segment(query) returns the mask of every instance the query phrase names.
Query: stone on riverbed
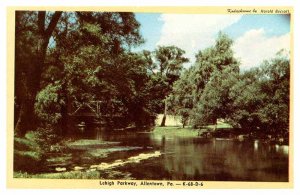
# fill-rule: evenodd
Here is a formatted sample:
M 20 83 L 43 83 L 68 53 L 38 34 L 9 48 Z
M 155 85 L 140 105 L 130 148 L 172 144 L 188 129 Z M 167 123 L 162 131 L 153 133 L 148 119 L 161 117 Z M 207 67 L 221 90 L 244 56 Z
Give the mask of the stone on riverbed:
M 57 167 L 66 167 L 72 164 L 72 158 L 71 154 L 68 154 L 63 156 L 57 157 L 50 157 L 47 159 L 46 160 L 46 166 L 54 168 Z
M 88 151 L 87 152 L 88 155 L 94 157 L 100 158 L 104 158 L 108 157 L 109 154 L 116 152 L 130 151 L 137 150 L 141 150 L 144 148 L 142 147 L 131 147 L 125 146 L 127 147 L 123 146 L 125 147 L 116 147 L 104 148 L 92 149 Z
M 90 169 L 94 169 L 98 167 L 98 165 L 92 165 L 91 164 Z
M 75 166 L 74 169 L 75 171 L 79 171 L 85 169 L 83 167 Z
M 58 172 L 62 172 L 66 171 L 66 168 L 64 167 L 57 167 L 54 169 Z
M 86 171 L 87 172 L 92 172 L 98 170 L 96 168 L 92 168 Z
M 142 153 L 137 156 L 132 157 L 128 158 L 128 160 L 134 162 L 138 163 L 142 160 L 145 160 L 149 158 L 158 157 L 161 155 L 160 151 L 156 151 L 153 153 L 146 154 Z
M 97 168 L 95 169 L 99 170 L 106 170 L 115 168 L 121 166 L 123 166 L 130 163 L 138 163 L 142 160 L 145 160 L 151 158 L 159 157 L 161 154 L 161 152 L 160 151 L 156 151 L 153 153 L 148 153 L 146 154 L 142 153 L 136 156 L 130 157 L 126 160 L 116 160 L 112 163 L 104 163 L 104 162 L 98 165 L 91 165 L 90 168 L 91 169 Z

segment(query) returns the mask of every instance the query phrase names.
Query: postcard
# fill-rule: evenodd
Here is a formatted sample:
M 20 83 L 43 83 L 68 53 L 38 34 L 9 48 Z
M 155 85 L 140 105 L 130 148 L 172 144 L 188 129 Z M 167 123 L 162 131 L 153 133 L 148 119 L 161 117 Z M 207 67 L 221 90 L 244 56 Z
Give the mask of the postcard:
M 11 7 L 7 8 L 8 54 L 8 91 L 7 184 L 8 188 L 92 188 L 96 189 L 139 188 L 203 189 L 210 188 L 293 188 L 293 26 L 294 16 L 292 7 L 237 7 Z

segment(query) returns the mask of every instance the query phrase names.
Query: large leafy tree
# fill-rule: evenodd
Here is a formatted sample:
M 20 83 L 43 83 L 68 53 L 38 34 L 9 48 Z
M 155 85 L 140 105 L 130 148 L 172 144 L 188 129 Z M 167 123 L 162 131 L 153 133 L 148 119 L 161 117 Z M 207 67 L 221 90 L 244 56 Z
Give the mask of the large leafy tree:
M 239 64 L 238 60 L 234 57 L 232 47 L 233 41 L 224 33 L 220 32 L 217 38 L 214 46 L 210 47 L 198 52 L 196 56 L 195 71 L 195 75 L 196 92 L 195 90 L 196 101 L 200 101 L 199 100 L 206 85 L 211 79 L 212 74 L 216 71 L 221 71 L 228 67 L 232 67 L 235 71 L 239 71 Z
M 197 58 L 196 65 L 196 82 L 195 101 L 195 105 L 193 109 L 193 114 L 192 119 L 195 126 L 210 123 L 215 123 L 217 118 L 223 118 L 230 109 L 228 95 L 231 84 L 234 83 L 235 77 L 239 71 L 239 62 L 234 58 L 233 53 L 232 47 L 233 41 L 225 34 L 219 33 L 214 46 L 203 51 L 198 53 Z
M 212 75 L 210 81 L 206 85 L 202 93 L 199 101 L 196 105 L 194 109 L 193 114 L 194 125 L 198 126 L 199 125 L 203 125 L 209 123 L 214 123 L 215 125 L 217 119 L 220 118 L 226 119 L 233 110 L 233 103 L 234 99 L 230 95 L 231 91 L 231 87 L 238 81 L 238 72 L 231 67 L 228 67 L 221 71 L 215 71 Z
M 276 55 L 276 57 L 268 61 L 263 62 L 261 66 L 244 72 L 240 76 L 239 82 L 233 85 L 231 95 L 234 100 L 234 109 L 230 117 L 233 123 L 241 127 L 250 131 L 254 131 L 258 130 L 271 133 L 280 134 L 287 133 L 289 128 L 289 92 L 290 72 L 289 66 L 290 64 L 288 56 L 282 51 Z
M 220 117 L 224 117 L 229 108 L 228 98 L 229 90 L 239 72 L 239 62 L 234 58 L 232 49 L 231 49 L 233 42 L 226 34 L 219 33 L 214 46 L 208 48 L 198 52 L 195 64 L 175 83 L 171 98 L 173 100 L 170 107 L 173 107 L 185 122 L 190 118 L 194 126 L 210 123 L 215 123 L 216 119 Z
M 193 102 L 194 98 L 193 94 L 195 90 L 195 86 L 193 74 L 194 72 L 194 66 L 192 66 L 192 67 L 184 71 L 181 76 L 177 81 L 175 81 L 171 92 L 167 99 L 168 107 L 168 109 L 172 114 L 176 115 L 181 116 L 181 121 L 183 125 L 183 129 L 188 122 L 188 121 L 191 114 L 191 109 L 192 111 L 194 105 Z
M 40 88 L 41 73 L 45 64 L 46 53 L 50 38 L 61 16 L 62 12 L 56 12 L 47 14 L 44 10 L 37 12 L 16 12 L 16 43 L 15 47 L 16 49 L 15 66 L 17 70 L 15 77 L 21 81 L 16 83 L 16 91 L 21 91 L 21 93 L 17 93 L 19 102 L 18 117 L 16 117 L 15 133 L 22 135 L 29 129 L 34 128 L 35 121 L 34 120 L 34 104 L 36 95 Z
M 183 64 L 189 61 L 188 59 L 184 57 L 185 51 L 175 46 L 159 46 L 154 52 L 154 63 L 152 69 L 154 74 L 153 75 L 154 84 L 158 90 L 160 95 L 159 101 L 161 105 L 160 112 L 163 111 L 164 115 L 160 126 L 165 126 L 167 110 L 166 98 L 170 94 L 174 82 L 179 79 L 181 72 L 183 68 Z
M 290 61 L 288 56 L 284 54 L 284 51 L 280 51 L 276 57 L 266 62 L 262 65 L 266 68 L 263 69 L 264 77 L 265 78 L 262 84 L 262 90 L 266 93 L 267 97 L 265 102 L 265 106 L 260 111 L 264 116 L 265 114 L 267 120 L 263 120 L 263 121 L 271 131 L 288 132 L 289 127 L 290 91 Z
M 207 125 L 209 123 L 215 123 L 217 118 L 222 118 L 233 126 L 241 128 L 250 132 L 255 131 L 265 132 L 284 135 L 283 134 L 287 135 L 289 127 L 289 94 L 290 71 L 289 67 L 290 63 L 289 58 L 285 51 L 280 51 L 274 58 L 264 62 L 260 67 L 240 72 L 238 60 L 234 58 L 233 52 L 231 48 L 233 43 L 225 34 L 220 33 L 214 46 L 200 51 L 196 56 L 196 63 L 190 68 L 183 73 L 179 80 L 174 83 L 172 92 L 169 98 L 169 108 L 173 113 L 181 116 L 184 126 L 189 119 L 191 124 L 195 126 Z
M 16 12 L 16 76 L 17 80 L 15 92 L 16 90 L 16 117 L 15 132 L 21 136 L 28 130 L 34 130 L 39 122 L 53 123 L 66 114 L 66 105 L 70 97 L 73 102 L 73 97 L 80 96 L 80 101 L 89 100 L 95 98 L 92 92 L 96 92 L 96 87 L 100 87 L 99 72 L 106 66 L 108 67 L 116 64 L 116 59 L 133 46 L 139 44 L 143 41 L 139 33 L 139 24 L 132 13 L 82 12 L 25 12 Z M 52 116 L 47 116 L 47 113 Z

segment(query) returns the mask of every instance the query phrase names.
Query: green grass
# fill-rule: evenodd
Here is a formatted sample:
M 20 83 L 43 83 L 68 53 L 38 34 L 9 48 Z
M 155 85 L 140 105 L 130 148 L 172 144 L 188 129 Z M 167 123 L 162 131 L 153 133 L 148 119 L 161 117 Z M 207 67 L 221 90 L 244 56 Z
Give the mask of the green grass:
M 88 171 L 90 172 L 84 171 L 69 171 L 71 172 L 53 173 L 34 174 L 23 173 L 21 172 L 14 172 L 14 177 L 17 178 L 32 178 L 51 179 L 100 179 L 100 175 L 99 171 Z
M 26 172 L 14 172 L 14 178 L 27 178 L 46 179 L 114 179 L 118 178 L 119 179 L 121 178 L 127 180 L 132 179 L 134 178 L 131 178 L 129 173 L 112 170 L 107 170 L 109 171 L 104 171 L 100 173 L 99 171 L 73 171 L 58 173 L 50 173 L 34 174 L 30 174 Z
M 198 134 L 199 130 L 197 129 L 188 128 L 174 127 L 170 127 L 166 126 L 168 127 L 155 127 L 153 133 L 161 135 L 170 136 L 190 137 L 194 137 L 199 135 Z
M 16 155 L 22 156 L 28 159 L 32 159 L 37 161 L 40 160 L 41 156 L 42 155 L 38 152 L 32 151 L 20 151 L 16 150 L 15 152 L 15 156 Z
M 232 126 L 226 123 L 218 122 L 217 126 L 213 125 L 202 126 L 200 129 L 194 129 L 188 126 L 189 127 L 184 128 L 177 126 L 168 126 L 164 127 L 156 126 L 153 131 L 153 133 L 161 135 L 170 136 L 189 137 L 195 137 L 202 133 L 202 132 L 215 129 L 215 126 L 217 129 L 221 129 L 232 128 Z
M 72 147 L 72 146 L 76 147 L 79 146 L 77 147 L 86 146 L 84 147 L 93 146 L 91 147 L 98 146 L 103 146 L 116 145 L 120 143 L 118 142 L 102 141 L 99 142 L 99 140 L 95 140 L 83 139 L 79 139 L 81 140 L 77 140 L 73 142 L 70 142 L 66 143 L 66 145 Z
M 29 172 L 39 168 L 43 159 L 43 154 L 44 154 L 41 148 L 37 142 L 35 136 L 33 132 L 28 132 L 23 138 L 15 137 L 14 140 L 14 170 L 24 170 Z
M 14 148 L 18 150 L 22 150 L 25 151 L 29 150 L 36 151 L 40 150 L 40 149 L 39 145 L 34 141 L 36 140 L 29 139 L 25 137 L 26 138 L 21 138 L 15 137 L 14 140 Z
M 220 128 L 233 128 L 230 124 L 222 122 L 218 122 L 216 127 L 217 129 Z M 208 125 L 204 127 L 211 128 L 215 128 L 215 125 Z

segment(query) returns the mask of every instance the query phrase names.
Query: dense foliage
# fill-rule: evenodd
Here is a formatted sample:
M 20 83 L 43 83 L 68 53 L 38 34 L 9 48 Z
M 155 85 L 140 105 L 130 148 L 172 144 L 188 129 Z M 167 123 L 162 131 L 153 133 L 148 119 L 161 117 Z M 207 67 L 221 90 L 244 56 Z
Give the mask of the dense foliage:
M 264 62 L 259 67 L 248 70 L 240 71 L 238 60 L 234 58 L 231 47 L 233 42 L 225 35 L 220 33 L 216 41 L 215 46 L 205 49 L 197 54 L 197 61 L 193 66 L 185 70 L 179 80 L 174 83 L 173 91 L 168 98 L 169 109 L 175 114 L 181 116 L 183 125 L 185 125 L 189 122 L 192 126 L 197 127 L 209 124 L 216 124 L 216 119 L 222 119 L 233 126 L 239 128 L 253 132 L 255 131 L 285 135 L 288 133 L 289 125 L 289 84 L 290 80 L 289 73 L 289 67 L 290 65 L 289 58 L 285 51 L 280 51 L 274 58 Z
M 15 132 L 22 136 L 28 131 L 51 125 L 60 133 L 65 131 L 68 115 L 72 106 L 79 105 L 96 100 L 103 102 L 102 112 L 123 117 L 127 122 L 137 126 L 148 125 L 153 122 L 155 117 L 152 108 L 150 95 L 151 91 L 151 76 L 144 55 L 130 52 L 130 48 L 141 44 L 143 40 L 139 32 L 139 24 L 136 20 L 133 13 L 83 12 L 16 12 L 16 19 L 16 68 L 15 121 Z M 47 46 L 39 52 L 39 40 Z
M 233 105 L 233 109 L 229 117 L 233 124 L 237 124 L 243 128 L 250 130 L 259 130 L 271 133 L 287 134 L 289 129 L 289 112 L 290 72 L 289 68 L 290 64 L 289 57 L 282 51 L 277 54 L 275 58 L 264 62 L 259 68 L 255 68 L 245 72 L 238 77 L 238 82 L 232 86 L 230 97 L 234 100 Z

